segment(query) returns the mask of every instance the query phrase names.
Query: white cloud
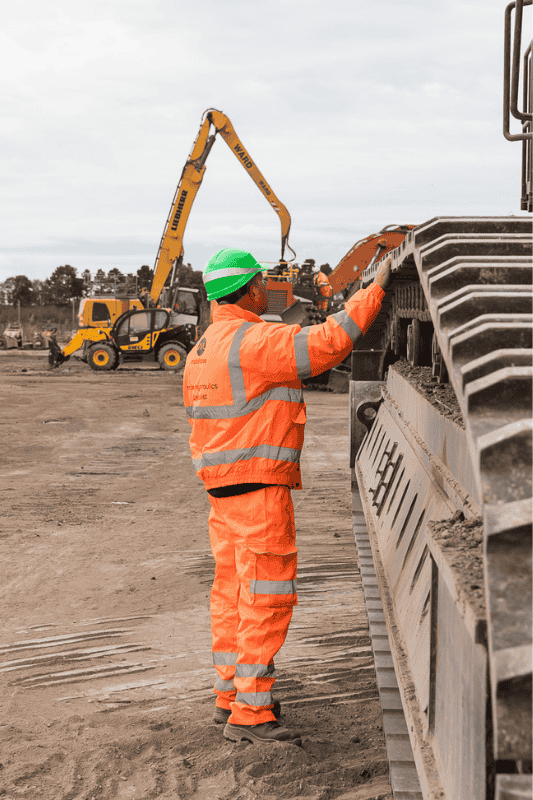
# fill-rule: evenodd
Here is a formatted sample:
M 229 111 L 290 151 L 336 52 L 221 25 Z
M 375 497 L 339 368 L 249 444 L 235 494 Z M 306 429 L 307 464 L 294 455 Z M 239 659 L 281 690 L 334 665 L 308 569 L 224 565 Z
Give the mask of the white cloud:
M 153 263 L 172 197 L 205 109 L 214 105 L 229 115 L 240 137 L 293 218 L 291 239 L 300 256 L 336 262 L 357 239 L 393 222 L 419 222 L 441 213 L 507 213 L 518 208 L 520 148 L 504 140 L 501 131 L 503 9 L 500 0 L 409 1 L 317 0 L 205 0 L 200 5 L 171 0 L 98 0 L 83 4 L 67 1 L 7 0 L 0 39 L 4 114 L 0 126 L 0 161 L 5 187 L 0 200 L 3 233 L 0 242 L 0 280 L 25 268 L 30 278 L 46 278 L 59 263 L 72 263 L 77 267 Z M 279 220 L 222 141 L 216 143 L 185 234 L 186 259 L 200 267 L 211 251 L 230 242 L 256 249 L 258 257 L 270 260 L 279 254 Z

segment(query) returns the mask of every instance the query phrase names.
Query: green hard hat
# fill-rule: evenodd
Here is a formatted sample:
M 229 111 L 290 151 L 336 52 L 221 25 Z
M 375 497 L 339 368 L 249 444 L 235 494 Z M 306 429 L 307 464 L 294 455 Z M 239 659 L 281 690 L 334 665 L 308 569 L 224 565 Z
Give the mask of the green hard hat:
M 232 248 L 224 248 L 210 258 L 203 273 L 203 278 L 209 300 L 221 298 L 235 291 L 250 281 L 259 272 L 265 270 L 248 251 Z

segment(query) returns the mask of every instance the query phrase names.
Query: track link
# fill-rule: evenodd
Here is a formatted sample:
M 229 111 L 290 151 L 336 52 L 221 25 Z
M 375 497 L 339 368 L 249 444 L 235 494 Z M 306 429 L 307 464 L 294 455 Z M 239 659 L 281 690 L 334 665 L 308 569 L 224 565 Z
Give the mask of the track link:
M 494 758 L 498 763 L 531 761 L 531 545 L 532 541 L 531 478 L 533 352 L 532 347 L 533 318 L 532 314 L 531 219 L 523 217 L 489 218 L 434 218 L 411 231 L 400 247 L 390 253 L 394 278 L 389 293 L 389 303 L 395 281 L 412 280 L 415 269 L 439 346 L 465 420 L 469 457 L 473 465 L 484 525 L 484 557 L 488 626 L 488 645 L 494 733 Z M 377 265 L 363 274 L 363 284 L 372 281 Z M 393 326 L 391 317 L 382 323 L 385 335 Z

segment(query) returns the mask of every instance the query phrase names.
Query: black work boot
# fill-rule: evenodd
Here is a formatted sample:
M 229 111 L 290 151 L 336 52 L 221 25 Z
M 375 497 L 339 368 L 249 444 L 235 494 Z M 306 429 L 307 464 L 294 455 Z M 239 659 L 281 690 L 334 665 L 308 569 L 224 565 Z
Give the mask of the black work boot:
M 269 744 L 275 742 L 282 742 L 289 743 L 301 746 L 301 739 L 300 734 L 295 733 L 286 728 L 281 726 L 277 721 L 269 721 L 264 723 L 256 725 L 235 725 L 228 722 L 225 727 L 223 735 L 227 739 L 234 742 L 247 741 L 258 744 Z
M 215 711 L 213 717 L 213 721 L 218 724 L 223 724 L 227 723 L 229 718 L 231 714 L 231 710 L 218 707 L 215 707 Z M 272 711 L 277 721 L 281 715 L 281 707 L 279 701 L 274 701 Z

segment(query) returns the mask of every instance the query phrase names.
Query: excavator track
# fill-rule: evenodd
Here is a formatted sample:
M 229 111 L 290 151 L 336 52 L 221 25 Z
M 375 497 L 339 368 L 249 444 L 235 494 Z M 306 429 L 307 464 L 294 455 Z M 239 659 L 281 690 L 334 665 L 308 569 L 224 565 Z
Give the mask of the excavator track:
M 486 218 L 438 217 L 414 228 L 391 257 L 393 278 L 369 343 L 358 346 L 368 352 L 379 341 L 382 374 L 373 376 L 387 381 L 353 381 L 351 385 L 352 464 L 355 468 L 424 798 L 448 797 L 448 800 L 504 800 L 531 797 L 531 573 L 532 317 L 531 222 L 527 217 Z M 441 416 L 393 365 L 384 375 L 386 365 L 402 355 L 412 356 L 413 329 L 444 365 L 460 410 L 455 420 Z M 472 545 L 471 562 L 458 569 L 461 553 L 452 547 L 448 534 L 440 535 L 446 526 Z M 476 535 L 484 574 L 484 596 L 468 570 L 474 570 Z M 377 264 L 362 275 L 363 286 L 373 280 Z M 398 331 L 411 335 L 411 349 Z M 361 426 L 369 429 L 361 442 Z M 428 380 L 439 381 L 434 369 Z

